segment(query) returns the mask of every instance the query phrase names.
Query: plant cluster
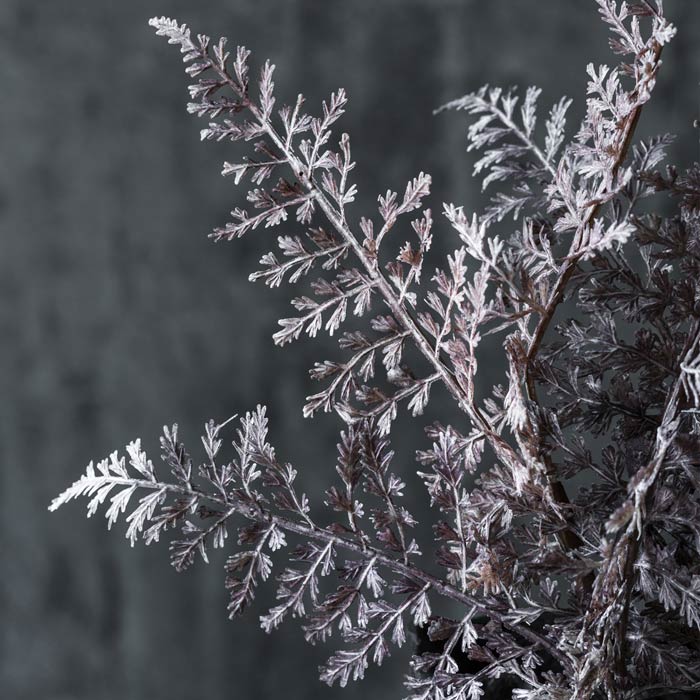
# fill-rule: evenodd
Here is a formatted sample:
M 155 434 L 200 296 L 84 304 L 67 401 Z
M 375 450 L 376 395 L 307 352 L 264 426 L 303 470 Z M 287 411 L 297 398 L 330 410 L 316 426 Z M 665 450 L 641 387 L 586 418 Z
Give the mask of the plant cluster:
M 284 223 L 290 226 L 250 278 L 274 287 L 288 282 L 300 289 L 273 340 L 280 345 L 323 332 L 338 336 L 338 357 L 315 364 L 310 373 L 323 387 L 307 399 L 304 415 L 333 410 L 345 425 L 339 439 L 335 483 L 327 489 L 324 511 L 295 486 L 297 471 L 270 446 L 266 411 L 261 406 L 239 418 L 231 457 L 221 454 L 228 422 L 205 424 L 202 460 L 192 459 L 172 426 L 161 437 L 162 457 L 173 478 L 159 477 L 138 440 L 95 465 L 50 505 L 52 510 L 79 496 L 89 497 L 88 516 L 104 504 L 109 527 L 128 511 L 126 538 L 151 543 L 172 527 L 181 532 L 170 546 L 173 564 L 180 571 L 213 548 L 233 549 L 225 563 L 230 616 L 244 612 L 285 551 L 287 563 L 277 570 L 278 602 L 260 621 L 268 633 L 290 617 L 299 618 L 309 643 L 340 637 L 341 646 L 320 670 L 323 681 L 345 685 L 406 641 L 410 622 L 432 643 L 414 656 L 406 682 L 410 699 L 478 700 L 494 680 L 507 677 L 517 700 L 655 697 L 659 692 L 700 690 L 700 243 L 700 169 L 659 171 L 670 136 L 635 143 L 635 127 L 658 79 L 662 50 L 675 34 L 661 3 L 596 0 L 600 14 L 612 32 L 611 47 L 623 62 L 617 67 L 588 65 L 587 113 L 573 136 L 566 133 L 567 99 L 558 100 L 538 123 L 540 90 L 531 87 L 523 94 L 488 86 L 444 106 L 470 114 L 469 149 L 481 153 L 474 172 L 499 190 L 484 213 L 469 215 L 459 206 L 444 203 L 442 214 L 455 233 L 456 247 L 431 274 L 428 264 L 436 217 L 426 205 L 432 180 L 421 172 L 400 192 L 379 195 L 377 212 L 355 223 L 349 212 L 356 193 L 349 136 L 332 134 L 348 103 L 343 89 L 330 96 L 318 116 L 307 113 L 304 98 L 276 109 L 272 64 L 265 62 L 256 83 L 250 78 L 248 50 L 198 35 L 172 19 L 154 18 L 149 23 L 180 50 L 191 79 L 189 112 L 207 120 L 201 139 L 252 143 L 249 155 L 222 168 L 237 184 L 251 180 L 247 209 L 238 208 L 212 238 L 230 240 Z M 434 515 L 434 547 L 422 553 L 416 540 L 416 521 L 401 501 L 409 476 L 394 465 L 390 437 L 399 409 L 420 417 L 428 411 L 434 385 L 443 385 L 465 418 L 456 427 L 432 423 L 417 459 Z M 486 335 L 502 336 L 508 375 L 484 397 L 476 392 L 478 360 Z M 666 192 L 674 210 L 665 217 L 654 212 L 648 197 Z M 448 600 L 457 616 L 437 615 L 438 599 Z M 226 540 L 232 530 L 239 547 Z

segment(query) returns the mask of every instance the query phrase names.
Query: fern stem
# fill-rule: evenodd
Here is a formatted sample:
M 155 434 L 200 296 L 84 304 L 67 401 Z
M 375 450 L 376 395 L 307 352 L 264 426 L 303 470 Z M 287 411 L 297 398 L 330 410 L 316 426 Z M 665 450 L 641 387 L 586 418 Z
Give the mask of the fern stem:
M 638 556 L 644 525 L 642 518 L 650 502 L 657 479 L 662 469 L 666 454 L 677 432 L 682 385 L 682 371 L 680 367 L 700 339 L 700 321 L 696 320 L 690 328 L 686 342 L 678 360 L 679 372 L 668 393 L 653 452 L 647 463 L 638 470 L 629 483 L 634 485 L 634 489 L 618 512 L 626 509 L 624 521 L 613 524 L 609 521 L 608 530 L 614 529 L 617 535 L 595 581 L 592 597 L 583 631 L 590 632 L 596 623 L 601 625 L 595 636 L 604 653 L 612 635 L 616 635 L 617 645 L 613 645 L 613 655 L 612 662 L 619 681 L 626 677 L 627 628 L 635 578 L 635 564 Z M 601 661 L 588 652 L 586 661 L 580 674 L 575 696 L 577 700 L 588 700 L 593 692 L 591 684 L 594 666 Z M 620 600 L 621 608 L 615 625 L 611 629 L 605 611 L 613 608 Z M 607 618 L 600 623 L 602 616 Z M 618 578 L 621 569 L 623 575 Z
M 538 353 L 545 336 L 553 320 L 556 311 L 563 300 L 565 292 L 583 254 L 585 232 L 593 222 L 601 209 L 602 203 L 592 205 L 576 231 L 564 268 L 553 289 L 543 313 L 539 318 L 526 352 L 525 365 L 525 383 L 528 399 L 535 405 L 540 406 L 535 382 L 532 372 L 532 364 Z M 611 170 L 613 179 L 627 156 L 644 105 L 639 103 L 629 114 L 621 131 L 621 143 Z M 556 476 L 556 468 L 549 454 L 543 452 L 542 456 L 544 461 L 552 494 L 559 503 L 569 505 L 570 501 L 564 485 Z M 566 549 L 576 549 L 583 544 L 577 533 L 570 528 L 561 533 L 561 541 Z M 653 61 L 655 68 L 659 66 L 662 47 L 659 43 L 655 43 Z M 584 577 L 584 588 L 590 591 L 593 583 L 592 575 Z M 542 438 L 537 446 L 537 453 L 542 453 Z
M 336 546 L 353 552 L 364 559 L 374 558 L 377 562 L 397 574 L 420 581 L 429 586 L 441 595 L 461 604 L 471 607 L 519 635 L 533 644 L 544 649 L 561 664 L 562 668 L 570 672 L 572 665 L 570 658 L 556 647 L 551 640 L 525 625 L 509 621 L 507 614 L 492 604 L 475 598 L 437 577 L 416 567 L 410 563 L 406 564 L 390 557 L 370 546 L 364 546 L 323 529 L 312 528 L 285 517 L 270 516 L 271 521 L 283 529 L 309 539 L 314 539 L 325 543 L 332 542 Z

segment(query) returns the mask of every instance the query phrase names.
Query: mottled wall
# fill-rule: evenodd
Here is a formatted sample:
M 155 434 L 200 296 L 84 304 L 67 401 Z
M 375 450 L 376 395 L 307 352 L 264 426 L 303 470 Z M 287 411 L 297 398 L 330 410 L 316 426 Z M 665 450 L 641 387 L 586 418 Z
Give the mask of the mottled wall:
M 352 99 L 342 127 L 352 135 L 360 193 L 356 213 L 372 212 L 377 194 L 425 170 L 434 174 L 435 210 L 443 199 L 477 207 L 480 195 L 469 178 L 470 159 L 464 152 L 464 117 L 454 114 L 432 117 L 432 108 L 483 83 L 541 85 L 548 103 L 565 93 L 582 100 L 585 62 L 608 60 L 606 37 L 591 0 L 559 0 L 277 0 L 137 1 L 1 0 L 0 5 L 0 634 L 0 697 L 10 700 L 137 700 L 193 697 L 230 698 L 400 697 L 401 655 L 362 686 L 330 691 L 316 681 L 316 668 L 326 651 L 305 646 L 293 622 L 271 637 L 257 627 L 268 596 L 243 621 L 227 622 L 220 557 L 181 576 L 171 571 L 165 546 L 130 549 L 121 536 L 106 534 L 103 522 L 85 522 L 82 503 L 49 516 L 45 505 L 95 457 L 101 457 L 139 434 L 153 451 L 161 424 L 176 421 L 196 451 L 201 422 L 268 403 L 277 449 L 301 468 L 303 488 L 318 496 L 329 483 L 337 424 L 332 416 L 304 422 L 299 408 L 309 389 L 305 370 L 332 346 L 305 342 L 281 351 L 269 341 L 278 317 L 287 313 L 286 296 L 245 281 L 270 239 L 263 232 L 236 244 L 213 244 L 205 236 L 239 200 L 231 181 L 219 178 L 220 162 L 235 153 L 235 146 L 199 143 L 196 121 L 184 112 L 186 82 L 176 50 L 153 36 L 145 21 L 153 14 L 173 15 L 208 34 L 224 33 L 276 62 L 280 96 L 291 98 L 301 89 L 313 104 L 341 85 Z M 690 125 L 698 110 L 700 2 L 677 0 L 667 6 L 683 30 L 667 55 L 660 87 L 642 122 L 644 132 L 673 131 L 681 135 L 675 151 L 682 160 L 697 157 L 697 137 Z M 400 452 L 400 470 L 411 480 L 409 441 Z M 447 248 L 451 233 L 440 223 L 436 248 Z M 418 512 L 426 508 L 422 490 L 412 497 Z

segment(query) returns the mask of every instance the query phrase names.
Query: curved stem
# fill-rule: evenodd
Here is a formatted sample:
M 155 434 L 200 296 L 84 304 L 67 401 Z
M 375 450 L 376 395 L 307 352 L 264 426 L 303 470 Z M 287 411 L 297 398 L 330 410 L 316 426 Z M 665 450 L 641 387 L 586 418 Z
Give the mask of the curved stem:
M 535 382 L 532 372 L 532 364 L 540 349 L 545 336 L 553 320 L 556 311 L 563 300 L 568 285 L 583 255 L 585 233 L 599 213 L 602 203 L 599 202 L 590 206 L 578 227 L 563 269 L 549 297 L 543 313 L 539 318 L 526 351 L 525 366 L 525 385 L 529 401 L 536 405 L 540 405 Z M 621 129 L 620 136 L 620 145 L 611 169 L 612 179 L 616 176 L 628 153 L 643 107 L 640 103 L 628 115 Z M 569 504 L 570 500 L 562 482 L 558 480 L 555 466 L 549 454 L 543 453 L 542 458 L 545 465 L 552 494 L 559 503 Z M 571 529 L 562 532 L 561 540 L 567 549 L 575 549 L 583 544 L 579 536 Z M 658 66 L 662 49 L 661 44 L 654 44 L 653 66 Z M 590 575 L 584 579 L 584 585 L 589 591 L 593 581 Z M 542 438 L 539 438 L 540 443 L 537 447 L 537 452 L 542 453 Z

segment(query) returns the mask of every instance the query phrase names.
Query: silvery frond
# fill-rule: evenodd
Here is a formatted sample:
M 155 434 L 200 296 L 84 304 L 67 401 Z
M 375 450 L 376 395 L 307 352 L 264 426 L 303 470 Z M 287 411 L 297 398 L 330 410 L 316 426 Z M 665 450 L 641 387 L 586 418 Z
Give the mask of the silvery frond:
M 558 171 L 557 155 L 565 139 L 566 113 L 572 101 L 564 97 L 552 107 L 545 125 L 546 133 L 544 148 L 536 142 L 537 102 L 542 90 L 534 87 L 529 87 L 518 109 L 519 99 L 514 90 L 507 91 L 487 85 L 475 92 L 446 104 L 439 109 L 463 110 L 479 117 L 468 129 L 469 150 L 483 150 L 484 154 L 474 165 L 474 175 L 484 174 L 482 184 L 483 190 L 493 183 L 511 184 L 511 191 L 501 189 L 494 197 L 486 215 L 487 219 L 501 220 L 510 213 L 516 219 L 525 208 L 535 209 L 544 203 L 542 196 L 542 183 L 552 183 L 558 191 L 563 203 L 571 209 L 573 192 L 568 190 Z

